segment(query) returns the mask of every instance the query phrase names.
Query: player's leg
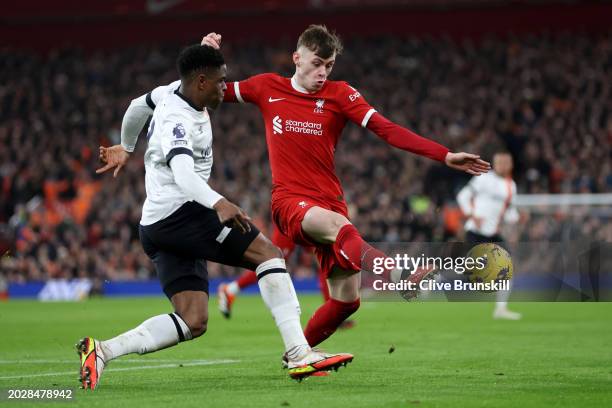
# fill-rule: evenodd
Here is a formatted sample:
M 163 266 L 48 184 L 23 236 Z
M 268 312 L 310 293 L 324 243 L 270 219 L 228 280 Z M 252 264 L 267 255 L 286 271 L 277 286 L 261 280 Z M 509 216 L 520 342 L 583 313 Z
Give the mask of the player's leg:
M 493 315 L 494 319 L 515 320 L 520 320 L 522 317 L 521 313 L 516 312 L 512 311 L 508 308 L 508 300 L 511 292 L 512 284 L 512 280 L 510 280 L 508 289 L 499 291 L 496 294 L 496 303 Z
M 174 307 L 174 312 L 151 317 L 136 327 L 108 340 L 99 341 L 89 336 L 81 340 L 77 346 L 81 361 L 81 381 L 84 388 L 95 389 L 106 365 L 112 360 L 131 353 L 146 354 L 170 347 L 182 342 L 201 336 L 206 330 L 207 319 L 208 283 L 204 276 L 206 271 L 204 262 L 200 260 L 186 259 L 170 253 L 157 251 L 152 259 L 155 265 L 164 290 Z
M 522 314 L 511 310 L 508 307 L 508 301 L 511 293 L 512 287 L 512 279 L 510 279 L 508 290 L 501 290 L 496 293 L 496 302 L 493 314 L 493 319 L 514 320 L 519 320 L 522 318 Z M 497 236 L 492 237 L 492 241 L 504 246 L 504 241 L 500 235 L 495 235 Z
M 154 224 L 140 227 L 140 238 L 143 248 L 154 264 L 164 292 L 176 308 L 173 313 L 157 315 L 148 319 L 135 328 L 106 341 L 97 341 L 90 337 L 86 337 L 77 345 L 81 360 L 82 386 L 93 389 L 97 386 L 103 369 L 109 361 L 130 353 L 145 354 L 166 348 L 201 335 L 206 330 L 207 316 L 208 285 L 206 265 L 203 256 L 198 256 L 201 251 L 205 252 L 207 239 L 216 235 L 222 227 L 214 210 L 202 215 L 203 207 L 193 203 L 187 203 L 170 216 Z M 210 219 L 215 220 L 218 225 L 211 229 Z
M 342 270 L 333 266 L 333 261 L 328 257 L 332 256 L 331 252 L 327 255 L 319 256 L 322 268 L 322 275 L 327 276 L 327 281 L 330 291 L 330 298 L 321 305 L 313 314 L 309 320 L 304 332 L 310 346 L 312 347 L 316 346 L 332 335 L 342 324 L 350 316 L 357 311 L 360 305 L 360 295 L 361 273 L 349 270 Z
M 251 270 L 244 270 L 239 278 L 227 284 L 221 284 L 218 289 L 218 306 L 220 311 L 225 318 L 230 318 L 233 304 L 237 296 L 242 289 L 257 283 L 257 274 Z M 285 259 L 289 259 L 295 248 L 295 244 L 287 237 L 281 233 L 276 226 L 273 227 L 272 243 L 282 250 L 282 252 Z
M 361 236 L 358 231 L 350 222 L 346 216 L 337 212 L 313 205 L 305 214 L 301 224 L 303 232 L 313 240 L 322 244 L 330 244 L 338 259 L 345 259 L 349 264 L 349 268 L 344 269 L 372 271 L 374 258 L 380 257 L 385 258 L 387 257 L 384 253 L 366 243 Z
M 508 290 L 498 291 L 496 294 L 496 302 L 493 314 L 493 319 L 516 320 L 520 320 L 523 316 L 519 313 L 509 310 L 508 305 L 508 301 L 511 291 L 512 281 L 510 281 L 510 286 Z M 504 242 L 500 235 L 496 235 L 489 237 L 470 231 L 466 232 L 466 241 L 471 244 L 476 245 L 474 244 L 493 242 L 501 244 Z
M 243 259 L 247 262 L 258 266 L 255 269 L 262 298 L 273 316 L 282 338 L 285 346 L 285 355 L 288 360 L 289 375 L 295 378 L 301 378 L 319 371 L 332 369 L 352 361 L 353 356 L 349 354 L 330 354 L 313 351 L 308 344 L 303 332 L 300 321 L 300 307 L 293 284 L 287 272 L 282 252 L 260 233 L 243 254 Z
M 344 214 L 317 206 L 312 206 L 306 212 L 301 223 L 302 230 L 310 239 L 323 244 L 329 244 L 334 254 L 337 265 L 340 269 L 358 271 L 373 272 L 375 259 L 386 259 L 387 255 L 364 241 L 359 232 L 350 222 Z M 417 284 L 434 270 L 428 269 L 413 271 L 405 278 Z M 382 272 L 386 280 L 399 281 L 403 275 L 402 270 L 398 268 L 390 268 Z M 403 294 L 406 299 L 416 297 L 417 291 L 407 291 Z
M 184 290 L 171 296 L 171 302 L 174 308 L 174 313 L 160 315 L 150 318 L 137 327 L 111 339 L 99 342 L 107 362 L 127 354 L 136 353 L 142 355 L 170 347 L 182 342 L 199 337 L 207 331 L 208 311 L 208 296 L 206 292 L 199 290 Z M 185 280 L 184 285 L 190 287 L 190 280 Z
M 324 304 L 330 300 L 330 285 L 327 278 L 326 274 L 322 270 L 320 266 L 318 267 L 317 274 L 319 282 L 319 286 L 323 299 Z M 351 319 L 345 319 L 340 325 L 337 329 L 349 329 L 355 327 L 355 320 Z

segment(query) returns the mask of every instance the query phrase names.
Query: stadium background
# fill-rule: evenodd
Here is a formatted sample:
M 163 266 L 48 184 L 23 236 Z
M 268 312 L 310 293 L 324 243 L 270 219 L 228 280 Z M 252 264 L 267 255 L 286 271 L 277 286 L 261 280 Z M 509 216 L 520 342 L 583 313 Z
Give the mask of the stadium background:
M 346 80 L 358 89 L 373 106 L 388 117 L 455 150 L 476 151 L 488 159 L 499 146 L 510 150 L 516 161 L 515 177 L 520 193 L 612 193 L 612 99 L 611 95 L 612 39 L 609 23 L 612 7 L 609 2 L 549 1 L 381 1 L 321 0 L 281 2 L 225 1 L 221 2 L 120 0 L 87 4 L 64 0 L 55 2 L 29 1 L 4 6 L 0 27 L 0 281 L 0 292 L 18 291 L 26 283 L 57 279 L 90 278 L 96 291 L 104 291 L 105 282 L 154 280 L 155 273 L 138 240 L 137 227 L 144 195 L 143 140 L 118 178 L 96 175 L 98 146 L 118 143 L 122 116 L 131 99 L 176 79 L 174 61 L 179 49 L 211 31 L 222 33 L 230 80 L 270 71 L 292 75 L 291 52 L 298 34 L 310 23 L 326 23 L 345 39 L 346 51 L 339 59 L 331 78 Z M 460 232 L 460 217 L 454 197 L 468 178 L 443 166 L 394 149 L 353 124 L 348 126 L 337 148 L 337 167 L 357 228 L 371 241 L 440 241 L 452 239 Z M 264 230 L 269 230 L 269 174 L 262 122 L 255 107 L 224 105 L 213 114 L 215 164 L 211 184 L 246 209 Z M 610 217 L 588 212 L 561 222 L 544 217 L 522 224 L 514 233 L 522 241 L 581 239 L 612 241 Z M 291 266 L 296 277 L 309 277 L 315 273 L 312 257 L 299 253 Z M 211 266 L 211 277 L 229 277 L 239 271 Z

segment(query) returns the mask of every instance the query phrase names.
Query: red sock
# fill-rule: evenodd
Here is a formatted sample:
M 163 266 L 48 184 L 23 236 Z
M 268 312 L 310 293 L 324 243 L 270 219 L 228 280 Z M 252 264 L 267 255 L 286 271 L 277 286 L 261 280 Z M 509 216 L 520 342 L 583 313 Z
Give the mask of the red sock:
M 329 299 L 320 307 L 315 312 L 310 319 L 304 331 L 305 336 L 310 346 L 313 347 L 318 345 L 334 333 L 341 323 L 358 309 L 361 301 L 358 299 L 353 302 L 343 302 L 333 299 Z
M 330 298 L 329 289 L 328 285 L 327 280 L 323 275 L 320 270 L 318 270 L 318 274 L 320 290 L 322 295 L 324 299 L 324 301 L 328 301 Z
M 257 281 L 257 276 L 255 272 L 250 270 L 245 270 L 239 277 L 236 281 L 240 289 L 244 289 L 246 287 L 253 285 L 258 282 Z
M 357 229 L 351 224 L 347 224 L 341 228 L 332 247 L 339 259 L 346 259 L 355 270 L 362 270 L 372 272 L 374 269 L 374 258 L 388 258 L 386 254 L 366 243 L 360 235 Z M 390 271 L 384 271 L 387 273 Z

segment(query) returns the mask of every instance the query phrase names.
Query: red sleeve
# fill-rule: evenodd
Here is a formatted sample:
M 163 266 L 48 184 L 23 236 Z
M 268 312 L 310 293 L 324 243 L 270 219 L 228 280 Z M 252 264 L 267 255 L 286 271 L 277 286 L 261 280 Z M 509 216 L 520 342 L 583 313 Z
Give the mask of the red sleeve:
M 256 103 L 258 102 L 260 90 L 268 74 L 260 74 L 241 81 L 227 83 L 227 89 L 224 96 L 224 102 Z
M 391 145 L 400 149 L 404 150 L 442 162 L 444 162 L 449 149 L 442 145 L 421 136 L 405 128 L 394 123 L 378 113 L 374 113 L 367 123 L 367 128 Z
M 376 111 L 363 97 L 357 90 L 345 82 L 340 82 L 338 91 L 339 97 L 338 101 L 341 109 L 345 116 L 353 122 L 365 128 L 372 114 Z

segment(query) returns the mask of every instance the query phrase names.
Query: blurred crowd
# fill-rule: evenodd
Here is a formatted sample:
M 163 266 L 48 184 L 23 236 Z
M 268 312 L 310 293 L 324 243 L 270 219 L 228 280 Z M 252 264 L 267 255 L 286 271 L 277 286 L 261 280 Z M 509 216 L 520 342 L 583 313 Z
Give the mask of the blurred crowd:
M 97 175 L 99 145 L 119 144 L 122 116 L 131 99 L 178 78 L 173 64 L 180 49 L 179 45 L 104 51 L 56 50 L 44 56 L 13 50 L 0 50 L 0 269 L 8 281 L 42 280 L 52 277 L 93 277 L 99 280 L 124 280 L 153 278 L 155 271 L 138 242 L 138 222 L 145 195 L 143 154 L 147 144 L 142 137 L 126 168 L 114 179 L 111 174 Z M 612 33 L 604 35 L 554 34 L 458 41 L 446 39 L 380 37 L 348 40 L 330 78 L 349 81 L 383 115 L 455 150 L 478 152 L 489 160 L 496 149 L 509 149 L 515 160 L 515 179 L 520 193 L 612 193 Z M 369 241 L 438 241 L 454 239 L 461 234 L 461 222 L 454 196 L 470 178 L 434 162 L 392 148 L 358 125 L 348 124 L 338 145 L 336 163 L 355 225 Z M 214 166 L 211 184 L 220 192 L 242 206 L 265 232 L 270 230 L 269 194 L 271 185 L 262 120 L 256 107 L 225 104 L 212 114 L 214 137 Z M 511 232 L 517 240 L 595 239 L 612 241 L 610 216 L 585 209 L 581 215 L 555 213 L 533 218 Z M 264 72 L 292 75 L 292 43 L 273 44 L 247 43 L 222 45 L 232 81 Z M 310 256 L 298 256 L 301 274 L 313 273 Z M 212 276 L 232 274 L 237 271 L 212 265 L 209 270 Z

